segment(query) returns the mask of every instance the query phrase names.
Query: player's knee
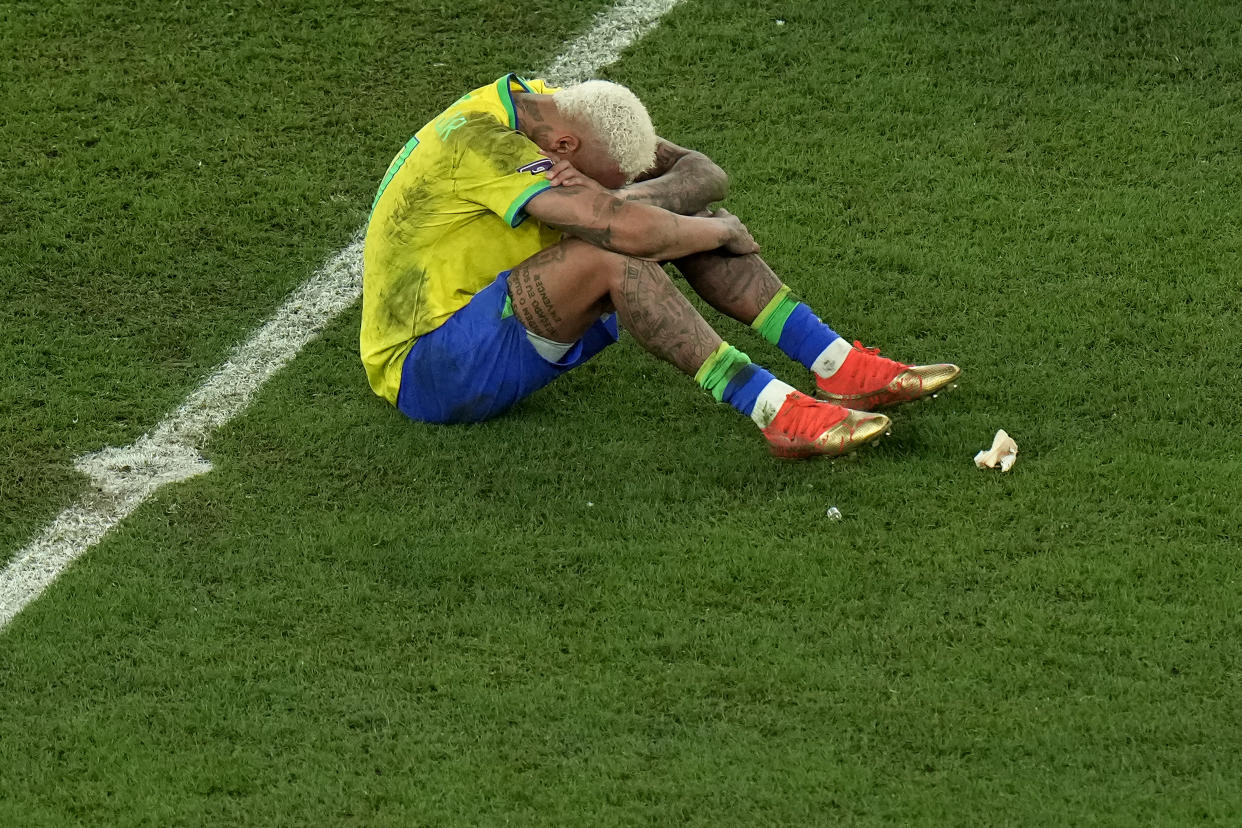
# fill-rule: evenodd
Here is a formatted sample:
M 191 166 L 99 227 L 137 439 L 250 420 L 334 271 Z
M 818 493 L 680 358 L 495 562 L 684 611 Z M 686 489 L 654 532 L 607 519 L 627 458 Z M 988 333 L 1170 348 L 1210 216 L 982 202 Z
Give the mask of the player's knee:
M 610 286 L 612 290 L 623 289 L 636 280 L 668 279 L 667 275 L 659 263 L 649 260 L 621 254 L 612 254 L 613 258 L 608 261 L 607 273 L 609 277 Z
M 600 271 L 607 271 L 609 272 L 623 270 L 626 262 L 630 257 L 620 253 L 596 247 L 592 247 L 593 254 L 593 269 Z
M 567 261 L 575 271 L 585 274 L 599 274 L 620 267 L 624 256 L 577 239 L 568 239 L 562 243 Z
M 592 245 L 586 242 L 571 240 L 568 244 L 568 254 L 572 256 L 578 271 L 588 278 L 610 288 L 618 286 L 628 273 L 653 268 L 658 270 L 659 266 L 653 262 L 636 258 Z
M 669 279 L 660 263 L 604 249 L 579 240 L 570 240 L 567 244 L 568 252 L 574 259 L 578 271 L 590 282 L 591 287 L 613 295 L 618 290 L 624 290 L 626 285 L 636 279 Z

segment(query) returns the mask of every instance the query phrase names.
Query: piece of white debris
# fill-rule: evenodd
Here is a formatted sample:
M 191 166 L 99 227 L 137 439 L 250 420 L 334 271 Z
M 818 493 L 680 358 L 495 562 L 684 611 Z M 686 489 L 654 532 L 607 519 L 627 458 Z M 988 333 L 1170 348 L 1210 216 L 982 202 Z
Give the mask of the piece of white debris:
M 997 431 L 990 449 L 981 451 L 975 455 L 974 460 L 978 468 L 1000 468 L 1003 473 L 1009 471 L 1015 463 L 1018 452 L 1017 443 L 1002 429 Z

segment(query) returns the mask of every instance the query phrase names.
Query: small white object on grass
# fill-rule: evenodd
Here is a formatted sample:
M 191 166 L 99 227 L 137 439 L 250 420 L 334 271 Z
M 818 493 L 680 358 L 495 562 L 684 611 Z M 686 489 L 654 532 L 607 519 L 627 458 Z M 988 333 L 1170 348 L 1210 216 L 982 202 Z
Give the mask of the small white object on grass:
M 827 509 L 826 516 L 832 520 L 842 520 L 842 513 L 836 506 L 832 506 Z
M 1010 470 L 1016 461 L 1018 450 L 1017 443 L 1002 429 L 996 433 L 990 449 L 978 452 L 974 457 L 974 461 L 978 468 L 1000 468 L 1003 473 Z

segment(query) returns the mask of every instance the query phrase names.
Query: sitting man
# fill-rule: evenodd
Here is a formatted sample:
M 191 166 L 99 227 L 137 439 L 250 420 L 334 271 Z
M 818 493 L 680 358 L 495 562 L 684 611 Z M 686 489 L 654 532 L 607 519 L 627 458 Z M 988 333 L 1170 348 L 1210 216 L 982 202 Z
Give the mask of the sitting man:
M 954 365 L 907 366 L 845 341 L 793 296 L 761 258 L 748 228 L 727 211 L 707 209 L 726 195 L 727 176 L 707 158 L 657 137 L 644 106 L 626 87 L 595 80 L 558 90 L 511 74 L 464 96 L 419 131 L 391 163 L 375 198 L 365 240 L 361 354 L 372 389 L 412 419 L 440 424 L 490 419 L 618 339 L 618 319 L 640 344 L 759 425 L 774 454 L 787 458 L 840 454 L 885 434 L 891 421 L 871 410 L 929 395 L 959 375 Z M 813 373 L 817 400 L 781 381 L 722 340 L 670 280 L 660 263 L 672 261 L 706 303 L 747 325 Z

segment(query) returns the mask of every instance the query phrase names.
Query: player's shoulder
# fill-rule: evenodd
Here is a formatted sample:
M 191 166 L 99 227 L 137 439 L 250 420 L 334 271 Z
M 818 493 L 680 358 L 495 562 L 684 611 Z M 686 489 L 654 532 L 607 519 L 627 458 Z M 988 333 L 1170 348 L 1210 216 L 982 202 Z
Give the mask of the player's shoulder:
M 531 92 L 538 94 L 552 94 L 559 91 L 559 87 L 552 86 L 542 79 L 519 79 L 528 89 Z
M 540 154 L 537 146 L 524 135 L 492 117 L 476 114 L 467 117 L 448 138 L 445 149 L 457 159 L 459 173 L 468 170 L 485 171 L 490 175 L 503 176 L 518 172 L 536 173 L 530 165 L 539 161 L 547 161 Z
M 522 133 L 518 132 L 489 112 L 462 112 L 444 124 L 439 130 L 445 152 L 462 159 L 474 158 L 522 157 L 535 147 Z
M 538 147 L 517 129 L 514 95 L 520 93 L 542 93 L 553 88 L 541 80 L 528 81 L 511 72 L 491 84 L 474 90 L 461 97 L 426 126 L 419 135 L 437 146 L 436 155 L 451 159 L 458 170 L 468 169 L 472 164 L 480 164 L 506 172 L 525 171 L 522 167 L 536 161 L 539 156 Z
M 504 131 L 513 132 L 516 128 L 516 116 L 514 111 L 513 92 L 527 89 L 526 83 L 510 73 L 487 85 L 473 90 L 460 97 L 429 124 L 442 144 L 452 144 L 489 135 L 499 135 Z M 517 91 L 511 87 L 520 85 Z
M 514 73 L 509 73 L 489 84 L 467 92 L 448 107 L 434 121 L 438 124 L 447 124 L 475 114 L 487 114 L 503 125 L 516 130 L 517 122 L 515 94 L 550 94 L 559 90 L 540 79 L 528 80 Z

